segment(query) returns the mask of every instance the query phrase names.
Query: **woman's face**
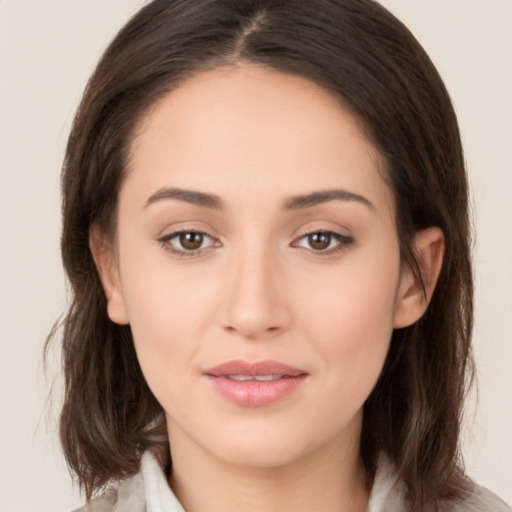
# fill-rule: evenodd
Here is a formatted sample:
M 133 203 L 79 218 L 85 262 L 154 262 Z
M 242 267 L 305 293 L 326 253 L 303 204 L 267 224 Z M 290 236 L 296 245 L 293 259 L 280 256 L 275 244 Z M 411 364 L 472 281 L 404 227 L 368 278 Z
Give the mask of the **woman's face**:
M 381 157 L 362 134 L 356 120 L 325 91 L 307 80 L 252 65 L 240 65 L 200 73 L 166 96 L 145 117 L 134 140 L 127 176 L 120 191 L 116 260 L 111 266 L 100 264 L 112 321 L 130 324 L 139 361 L 150 388 L 165 411 L 172 446 L 183 446 L 230 463 L 253 467 L 274 466 L 297 461 L 316 452 L 357 446 L 361 426 L 362 408 L 383 367 L 393 328 L 409 323 L 407 300 L 413 278 L 401 270 L 392 196 L 380 175 Z

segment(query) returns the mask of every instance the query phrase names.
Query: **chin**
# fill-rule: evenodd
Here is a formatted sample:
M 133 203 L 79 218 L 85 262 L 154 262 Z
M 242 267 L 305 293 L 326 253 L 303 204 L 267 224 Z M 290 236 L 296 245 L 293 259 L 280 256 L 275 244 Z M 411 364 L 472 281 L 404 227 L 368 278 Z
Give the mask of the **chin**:
M 215 452 L 216 457 L 227 464 L 248 469 L 276 468 L 292 464 L 306 456 L 311 451 L 318 447 L 311 446 L 300 436 L 291 434 L 290 429 L 283 433 L 275 430 L 269 432 L 261 428 L 257 431 L 251 433 L 246 430 L 238 435 L 226 435 L 221 439 L 213 440 L 209 447 L 211 452 Z M 297 428 L 295 434 L 299 433 Z
M 300 454 L 297 453 L 297 448 L 290 450 L 285 449 L 281 446 L 266 445 L 262 447 L 261 444 L 249 446 L 245 444 L 235 446 L 222 452 L 220 458 L 227 464 L 241 468 L 250 469 L 279 468 L 291 464 L 300 458 Z

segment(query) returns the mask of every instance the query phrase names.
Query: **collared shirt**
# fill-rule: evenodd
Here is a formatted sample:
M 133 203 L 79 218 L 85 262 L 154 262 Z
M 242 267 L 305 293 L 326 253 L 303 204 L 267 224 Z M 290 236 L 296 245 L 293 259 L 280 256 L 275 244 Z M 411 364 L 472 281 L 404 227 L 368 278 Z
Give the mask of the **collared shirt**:
M 117 488 L 109 491 L 102 497 L 92 501 L 74 512 L 186 512 L 168 484 L 167 479 L 157 459 L 151 452 L 147 451 L 142 455 L 140 472 L 135 475 L 120 482 Z M 370 498 L 366 512 L 408 512 L 404 500 L 404 487 L 398 480 L 391 464 L 385 457 L 381 456 L 379 462 Z M 512 509 L 487 489 L 475 485 L 474 491 L 468 500 L 461 503 L 448 504 L 444 512 L 512 512 Z

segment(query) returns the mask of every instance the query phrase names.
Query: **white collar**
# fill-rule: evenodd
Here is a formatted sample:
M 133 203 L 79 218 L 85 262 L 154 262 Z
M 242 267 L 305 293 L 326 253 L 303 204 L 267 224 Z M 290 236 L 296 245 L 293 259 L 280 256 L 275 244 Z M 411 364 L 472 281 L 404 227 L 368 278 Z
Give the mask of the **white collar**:
M 143 454 L 141 461 L 141 472 L 136 476 L 141 476 L 138 481 L 130 483 L 131 492 L 126 494 L 123 501 L 122 488 L 119 489 L 119 498 L 118 506 L 123 506 L 119 510 L 129 510 L 125 506 L 129 504 L 126 500 L 138 495 L 145 503 L 147 512 L 186 512 L 182 506 L 168 484 L 166 477 L 155 455 L 149 450 Z M 392 465 L 385 456 L 380 456 L 377 471 L 367 510 L 367 512 L 399 512 L 404 511 L 402 490 L 393 471 Z M 138 487 L 137 491 L 133 493 L 134 487 Z M 135 500 L 132 505 L 136 505 Z
M 147 450 L 143 455 L 141 461 L 141 473 L 143 478 L 147 512 L 185 512 L 185 511 L 168 484 L 166 477 L 159 462 L 151 451 Z

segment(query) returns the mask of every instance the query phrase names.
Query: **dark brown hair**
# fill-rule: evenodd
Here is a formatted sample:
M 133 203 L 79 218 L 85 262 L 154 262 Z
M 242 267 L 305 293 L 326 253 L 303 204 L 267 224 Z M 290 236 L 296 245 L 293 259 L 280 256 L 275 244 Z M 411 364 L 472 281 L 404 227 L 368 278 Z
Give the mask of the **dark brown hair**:
M 105 296 L 89 249 L 89 232 L 92 225 L 98 226 L 107 237 L 115 234 L 118 194 L 138 121 L 157 100 L 197 72 L 244 61 L 304 77 L 328 89 L 355 113 L 386 162 L 385 177 L 394 194 L 403 262 L 418 272 L 411 246 L 416 230 L 438 225 L 445 234 L 446 248 L 441 275 L 426 313 L 414 326 L 394 331 L 383 374 L 364 407 L 361 453 L 370 479 L 374 474 L 379 451 L 388 454 L 406 486 L 410 511 L 436 510 L 446 500 L 462 498 L 464 488 L 459 449 L 459 433 L 463 399 L 473 371 L 470 340 L 472 325 L 472 282 L 466 173 L 457 122 L 447 91 L 428 56 L 405 26 L 373 0 L 154 0 L 132 18 L 108 47 L 88 84 L 69 137 L 62 176 L 63 212 L 62 255 L 73 298 L 62 324 L 65 395 L 60 424 L 61 439 L 70 469 L 75 473 L 88 498 L 111 480 L 136 473 L 141 454 L 150 445 L 166 444 L 162 410 L 145 383 L 135 353 L 130 327 L 113 324 L 107 316 Z

